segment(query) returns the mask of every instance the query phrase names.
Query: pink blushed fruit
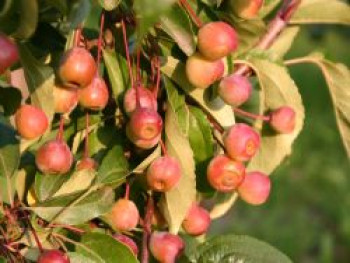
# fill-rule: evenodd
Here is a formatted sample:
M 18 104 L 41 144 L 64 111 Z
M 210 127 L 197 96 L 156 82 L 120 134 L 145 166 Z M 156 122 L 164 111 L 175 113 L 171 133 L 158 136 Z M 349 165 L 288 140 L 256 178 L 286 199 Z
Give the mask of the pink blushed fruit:
M 270 116 L 271 117 L 270 122 L 271 127 L 277 132 L 286 134 L 291 133 L 294 131 L 296 122 L 296 113 L 293 108 L 287 106 L 283 106 L 273 111 Z
M 64 114 L 65 113 L 69 113 L 74 110 L 78 102 L 78 93 L 76 89 L 71 88 L 67 88 L 55 85 L 53 89 L 54 105 L 55 112 L 58 113 Z
M 245 124 L 241 123 L 240 124 L 236 124 L 231 127 L 226 133 L 224 137 L 224 145 L 228 155 L 231 158 L 241 162 L 248 161 L 256 154 L 260 146 L 260 137 L 258 133 L 249 126 Z
M 5 35 L 1 33 L 0 34 L 0 75 L 5 72 L 5 70 L 12 66 L 15 63 L 19 60 L 19 56 L 17 46 L 12 40 Z
M 109 92 L 106 84 L 103 78 L 99 77 L 100 76 L 95 76 L 90 84 L 84 88 L 78 90 L 79 98 L 79 104 L 83 107 L 89 109 L 99 111 L 97 110 L 101 110 L 105 108 L 108 102 L 109 96 Z
M 69 258 L 66 254 L 59 250 L 45 250 L 39 257 L 37 263 L 70 263 L 70 259 Z
M 138 89 L 138 93 L 140 100 L 140 107 L 143 108 L 154 109 L 152 110 L 157 111 L 157 102 L 153 94 L 150 90 L 143 87 L 144 86 L 139 86 L 139 87 L 128 89 L 124 97 L 124 108 L 125 112 L 129 115 L 133 112 L 134 112 L 137 106 L 137 102 L 136 89 Z
M 175 187 L 178 183 L 181 177 L 181 167 L 178 161 L 174 158 L 170 156 L 164 156 L 159 158 L 152 162 L 147 171 L 147 175 L 146 176 L 149 187 L 153 190 L 160 192 L 166 192 L 170 190 Z
M 208 211 L 198 205 L 198 204 L 194 203 L 189 210 L 187 215 L 184 220 L 182 224 L 183 229 L 189 234 L 194 236 L 198 236 L 203 234 L 206 233 L 210 225 L 211 221 L 210 216 Z
M 25 139 L 33 139 L 38 137 L 44 134 L 48 127 L 49 123 L 48 119 L 45 113 L 41 109 L 34 106 L 28 105 L 22 105 L 17 111 L 15 115 L 15 121 L 17 130 L 20 135 Z
M 79 171 L 84 170 L 91 170 L 93 171 L 97 169 L 98 167 L 98 166 L 97 162 L 93 159 L 89 157 L 86 157 L 82 159 L 77 163 L 76 169 Z
M 113 227 L 119 231 L 129 231 L 135 228 L 137 225 L 139 221 L 139 213 L 137 208 L 134 202 L 131 201 L 126 199 L 119 199 L 113 206 L 111 212 L 111 217 L 110 217 Z
M 161 132 L 163 124 L 162 119 L 159 114 L 155 111 L 151 109 L 143 108 L 138 108 L 131 114 L 128 126 L 130 135 L 136 139 L 151 140 L 157 137 Z
M 127 246 L 132 252 L 136 257 L 138 254 L 138 248 L 135 242 L 130 237 L 120 234 L 115 234 L 114 233 L 113 238 Z
M 151 236 L 150 241 L 150 245 L 149 243 L 150 250 L 155 259 L 156 259 L 160 262 L 165 263 L 175 263 L 177 259 L 184 249 L 185 245 L 183 241 L 179 236 L 175 235 L 165 232 L 154 232 Z
M 211 22 L 206 24 L 199 29 L 198 36 L 198 48 L 200 52 L 206 59 L 213 60 L 217 60 L 222 58 L 228 55 L 236 50 L 238 46 L 238 37 L 236 32 L 234 28 L 230 25 L 221 21 L 216 22 Z
M 212 159 L 208 166 L 207 171 L 207 178 L 210 185 L 215 189 L 220 192 L 231 192 L 237 189 L 238 187 L 243 181 L 245 174 L 245 166 L 241 162 L 233 160 L 224 155 L 218 155 Z
M 271 188 L 271 182 L 269 177 L 263 173 L 255 171 L 256 172 L 250 172 L 246 174 L 245 179 L 244 179 L 242 184 L 239 186 L 238 191 L 240 198 L 246 202 L 252 205 L 260 205 L 266 202 L 269 196 Z
M 252 90 L 252 86 L 248 78 L 247 77 L 233 74 L 229 76 L 224 78 L 220 81 L 220 82 L 218 90 L 219 95 L 225 103 L 226 103 L 234 107 L 237 107 L 241 105 L 246 102 L 249 98 L 251 94 Z
M 263 4 L 264 0 L 231 0 L 231 5 L 235 14 L 240 17 L 246 19 L 250 19 L 255 18 L 258 14 Z
M 211 61 L 205 58 L 199 53 L 195 53 L 195 54 L 191 56 L 187 59 L 186 66 L 186 74 L 189 81 L 194 87 L 202 89 L 206 89 L 207 88 L 222 77 L 224 73 L 224 63 L 220 60 Z
M 72 165 L 73 161 L 73 156 L 68 146 L 64 141 L 59 139 L 54 140 L 50 141 L 41 146 L 37 152 L 35 161 L 38 168 L 42 173 L 47 174 L 63 174 L 67 173 L 70 169 Z
M 78 47 L 74 47 L 66 52 L 61 58 L 60 65 L 58 71 L 58 75 L 60 79 L 65 86 L 82 88 L 86 86 L 91 83 L 97 71 L 97 66 L 91 54 L 84 48 Z
M 134 136 L 130 131 L 128 125 L 126 128 L 126 134 L 130 141 L 136 146 L 141 149 L 148 150 L 146 149 L 150 149 L 156 146 L 159 142 L 161 138 L 161 132 L 159 135 L 152 139 L 140 139 Z

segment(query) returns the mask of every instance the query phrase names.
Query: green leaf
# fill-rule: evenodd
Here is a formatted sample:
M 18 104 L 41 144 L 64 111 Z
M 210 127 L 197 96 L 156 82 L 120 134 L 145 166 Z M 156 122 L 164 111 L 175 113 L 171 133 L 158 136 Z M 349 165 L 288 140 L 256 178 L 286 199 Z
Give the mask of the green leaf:
M 281 2 L 281 0 L 265 0 L 263 6 L 259 12 L 259 16 L 262 17 L 264 17 L 270 14 Z
M 79 0 L 74 2 L 70 9 L 68 20 L 70 24 L 70 29 L 74 29 L 78 27 L 78 25 L 80 25 L 89 14 L 91 9 L 91 0 Z
M 302 0 L 301 4 L 295 13 L 292 17 L 290 23 L 299 24 L 318 24 L 322 23 L 339 24 L 350 25 L 350 5 L 340 0 Z
M 154 160 L 161 156 L 161 149 L 160 145 L 158 145 L 153 152 L 149 155 L 139 164 L 132 170 L 132 173 L 138 174 L 142 174 Z
M 210 124 L 205 115 L 199 108 L 193 107 L 189 107 L 190 114 L 189 115 L 189 130 L 188 135 L 190 144 L 194 154 L 194 158 L 196 162 L 196 181 L 197 189 L 202 192 L 207 192 L 212 190 L 207 181 L 206 173 L 207 167 L 211 159 L 214 155 L 214 141 L 212 133 Z
M 166 144 L 167 150 L 169 155 L 175 157 L 180 162 L 182 170 L 182 176 L 178 185 L 170 191 L 165 193 L 161 201 L 161 207 L 169 225 L 169 231 L 175 234 L 178 232 L 191 204 L 195 201 L 196 196 L 195 165 L 193 154 L 188 138 L 182 131 L 179 125 L 178 119 L 175 111 L 176 107 L 176 101 L 171 101 L 171 97 L 169 96 L 169 106 L 166 113 L 165 124 Z M 167 86 L 167 91 L 169 95 L 169 90 L 173 88 L 171 86 Z
M 185 71 L 185 65 L 176 59 L 172 57 L 168 57 L 167 62 L 162 68 L 162 72 L 167 76 L 176 82 L 176 84 L 180 87 L 192 98 L 209 114 L 223 127 L 228 127 L 232 126 L 235 122 L 234 114 L 232 112 L 232 108 L 226 105 L 221 105 L 218 107 L 209 103 L 207 95 L 204 90 L 194 88 L 188 81 Z
M 0 176 L 1 180 L 0 189 L 0 199 L 2 199 L 8 203 L 13 203 L 13 197 L 15 192 L 14 185 L 12 178 L 14 175 L 18 167 L 20 158 L 19 143 L 18 139 L 16 137 L 16 133 L 14 129 L 10 125 L 7 119 L 0 115 Z
M 210 6 L 217 7 L 218 7 L 222 4 L 223 0 L 201 0 L 202 2 Z
M 114 145 L 108 152 L 104 158 L 99 168 L 97 177 L 96 179 L 97 183 L 104 184 L 111 184 L 109 185 L 121 184 L 125 179 L 129 173 L 128 163 L 124 155 L 123 149 L 121 145 Z
M 315 53 L 303 58 L 298 59 L 294 60 L 299 63 L 312 63 L 316 65 L 321 69 L 323 73 L 329 88 L 330 94 L 332 99 L 337 121 L 338 127 L 348 156 L 350 157 L 350 103 L 349 105 L 350 97 L 349 85 L 350 81 L 350 72 L 348 68 L 343 64 L 335 63 L 325 59 L 323 55 L 318 53 Z
M 89 258 L 94 262 L 109 263 L 121 262 L 122 263 L 135 263 L 139 262 L 132 252 L 127 246 L 116 240 L 111 236 L 100 233 L 88 233 L 82 237 L 81 243 L 85 246 L 77 246 L 76 250 L 81 254 Z
M 113 50 L 103 50 L 103 56 L 106 68 L 107 68 L 108 75 L 111 85 L 112 90 L 115 98 L 120 100 L 120 97 L 123 93 L 128 88 L 130 80 L 127 69 L 127 65 L 126 61 L 122 56 L 118 54 Z
M 186 13 L 183 8 L 178 5 L 174 5 L 166 15 L 161 16 L 160 22 L 161 20 L 162 29 L 175 40 L 181 50 L 188 56 L 192 55 L 196 49 L 196 45 L 193 32 L 192 27 L 191 21 Z
M 25 77 L 28 87 L 30 94 L 32 104 L 42 109 L 46 114 L 49 120 L 51 121 L 53 117 L 54 113 L 54 100 L 53 95 L 54 77 L 54 73 L 52 68 L 39 62 L 30 52 L 28 48 L 24 45 L 19 45 L 20 56 L 22 65 L 24 70 Z
M 40 217 L 48 221 L 52 221 L 63 224 L 74 225 L 81 224 L 108 212 L 114 202 L 114 193 L 112 189 L 108 187 L 95 191 L 92 189 L 84 193 L 71 194 L 71 195 L 51 199 L 41 203 L 34 205 L 36 206 L 29 208 Z
M 275 56 L 274 59 L 280 59 L 284 57 L 290 49 L 291 48 L 294 41 L 300 30 L 300 27 L 296 26 L 292 26 L 284 29 L 277 39 L 271 46 L 269 50 L 273 52 L 271 56 Z
M 19 0 L 19 7 L 18 5 L 20 15 L 19 18 L 19 26 L 13 35 L 15 38 L 26 39 L 32 36 L 37 28 L 39 16 L 39 8 L 38 1 L 36 0 L 30 0 L 32 1 L 24 0 Z
M 296 113 L 296 125 L 294 131 L 289 134 L 278 134 L 264 126 L 265 129 L 261 129 L 261 122 L 256 122 L 256 128 L 260 128 L 262 135 L 261 146 L 258 153 L 251 161 L 248 166 L 248 170 L 258 170 L 268 174 L 272 173 L 277 166 L 291 153 L 292 145 L 294 141 L 302 130 L 305 113 L 300 94 L 294 82 L 291 78 L 286 68 L 274 62 L 256 57 L 253 56 L 248 59 L 250 65 L 256 73 L 259 80 L 261 89 L 260 96 L 260 114 L 265 114 L 266 112 L 286 105 L 292 107 Z
M 74 172 L 67 181 L 63 183 L 63 184 L 59 189 L 52 197 L 56 197 L 70 194 L 86 190 L 90 187 L 96 175 L 96 171 L 90 170 L 85 169 L 83 170 Z
M 210 239 L 197 247 L 196 252 L 191 258 L 191 262 L 220 263 L 237 263 L 241 262 L 248 263 L 293 263 L 288 257 L 278 250 L 270 245 L 264 242 L 248 236 L 232 235 L 224 235 Z
M 238 197 L 238 194 L 236 193 L 217 193 L 214 200 L 215 205 L 213 207 L 210 212 L 210 216 L 212 220 L 219 218 L 226 214 L 231 208 L 235 203 Z
M 35 175 L 35 181 L 34 186 L 35 194 L 39 201 L 44 201 L 52 197 L 54 194 L 62 185 L 69 177 L 69 175 L 45 175 L 39 172 Z
M 21 103 L 22 97 L 20 90 L 16 88 L 12 87 L 6 87 L 0 86 L 0 113 L 2 110 L 1 108 L 3 108 L 4 115 L 7 116 L 13 115 L 19 107 Z
M 138 37 L 137 43 L 141 43 L 140 42 L 148 31 L 155 23 L 159 21 L 160 17 L 168 12 L 173 4 L 177 1 L 175 0 L 165 0 L 161 1 L 147 0 L 134 0 L 134 8 L 136 15 L 138 25 L 137 30 L 137 39 Z
M 66 15 L 68 10 L 67 0 L 46 0 L 46 3 L 54 7 L 58 10 L 63 14 Z
M 105 10 L 110 11 L 118 7 L 118 6 L 121 1 L 122 0 L 99 0 L 100 5 L 105 9 Z
M 7 261 L 4 257 L 0 256 L 0 263 L 6 263 Z

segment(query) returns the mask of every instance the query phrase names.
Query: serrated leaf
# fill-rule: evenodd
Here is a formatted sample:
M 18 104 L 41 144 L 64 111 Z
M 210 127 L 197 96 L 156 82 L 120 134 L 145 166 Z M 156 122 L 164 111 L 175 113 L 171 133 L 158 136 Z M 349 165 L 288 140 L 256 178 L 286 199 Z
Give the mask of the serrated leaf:
M 96 183 L 113 185 L 117 184 L 121 184 L 125 179 L 129 173 L 128 163 L 124 155 L 123 149 L 121 145 L 114 145 L 108 152 L 104 158 L 99 168 L 97 177 L 96 178 Z
M 235 123 L 235 119 L 230 106 L 224 105 L 217 107 L 208 103 L 207 96 L 203 90 L 194 88 L 188 81 L 186 75 L 185 70 L 185 66 L 181 62 L 176 59 L 172 57 L 168 57 L 167 62 L 162 68 L 163 73 L 174 81 L 192 98 L 207 112 L 223 127 L 230 127 Z
M 50 122 L 52 120 L 54 113 L 54 100 L 53 95 L 54 77 L 54 73 L 52 68 L 39 62 L 31 53 L 28 48 L 24 45 L 19 45 L 21 63 L 23 67 L 26 80 L 30 94 L 32 104 L 42 109 L 46 114 Z
M 110 263 L 120 262 L 125 263 L 135 263 L 139 262 L 128 247 L 120 242 L 116 240 L 112 237 L 108 235 L 100 233 L 88 233 L 82 237 L 81 244 L 84 246 L 77 246 L 77 252 L 93 260 L 93 262 Z
M 300 27 L 296 26 L 292 26 L 285 29 L 284 29 L 277 39 L 271 46 L 269 50 L 273 52 L 273 55 L 277 57 L 274 59 L 280 59 L 284 57 L 290 49 L 296 37 L 300 30 Z
M 165 193 L 161 201 L 161 207 L 169 225 L 169 231 L 174 234 L 178 233 L 182 223 L 191 205 L 195 200 L 196 196 L 196 187 L 195 164 L 192 150 L 187 136 L 181 130 L 174 107 L 171 100 L 169 100 L 169 106 L 166 113 L 165 124 L 166 146 L 169 155 L 175 157 L 180 163 L 182 170 L 182 175 L 180 181 L 177 186 L 168 192 Z
M 300 5 L 291 19 L 289 23 L 302 24 L 322 24 L 320 23 L 339 24 L 350 25 L 350 5 L 344 1 L 338 0 L 302 0 Z
M 32 36 L 34 33 L 37 27 L 39 18 L 39 5 L 37 0 L 30 0 L 32 1 L 24 0 L 19 0 L 18 4 L 19 12 L 20 13 L 19 20 L 19 26 L 13 35 L 15 38 L 26 39 Z
M 168 12 L 173 4 L 177 1 L 175 0 L 165 0 L 161 1 L 147 0 L 134 0 L 134 8 L 136 16 L 138 22 L 137 33 L 137 39 L 138 37 L 137 43 L 141 43 L 140 42 L 148 31 L 155 23 L 159 21 L 160 17 Z
M 64 182 L 57 192 L 56 191 L 52 198 L 56 197 L 70 194 L 82 191 L 88 189 L 91 185 L 96 175 L 96 171 L 84 169 L 84 170 L 74 172 L 66 182 Z
M 225 236 L 213 237 L 197 247 L 196 252 L 191 258 L 191 262 L 221 263 L 271 263 L 293 263 L 288 257 L 278 250 L 265 242 L 259 240 L 248 236 L 232 235 L 223 235 Z
M 114 51 L 112 50 L 103 50 L 103 56 L 108 75 L 110 81 L 113 94 L 115 98 L 120 99 L 121 94 L 128 88 L 130 80 L 128 73 L 127 68 L 126 60 L 121 56 Z
M 121 1 L 122 0 L 99 0 L 100 5 L 105 9 L 105 10 L 110 11 L 118 7 L 118 6 Z
M 0 189 L 0 198 L 7 203 L 11 203 L 12 204 L 15 191 L 13 179 L 12 179 L 18 167 L 20 158 L 19 146 L 19 142 L 16 137 L 16 133 L 14 129 L 10 126 L 9 121 L 0 114 L 0 176 L 1 180 Z
M 196 49 L 196 45 L 194 37 L 194 33 L 192 27 L 191 21 L 188 16 L 182 8 L 178 5 L 174 5 L 166 15 L 161 16 L 160 20 L 161 22 L 162 29 L 175 40 L 181 50 L 188 56 L 192 55 Z
M 292 148 L 292 144 L 302 130 L 304 119 L 304 108 L 299 91 L 289 74 L 286 68 L 274 62 L 259 57 L 255 58 L 253 56 L 248 59 L 250 65 L 256 73 L 261 87 L 260 98 L 260 114 L 264 114 L 268 111 L 273 110 L 282 106 L 290 106 L 296 111 L 296 125 L 294 131 L 289 134 L 279 134 L 268 129 L 261 129 L 261 126 L 255 128 L 260 128 L 262 133 L 261 146 L 256 156 L 252 159 L 247 168 L 251 171 L 254 170 L 258 170 L 270 175 L 274 170 L 286 157 L 290 155 Z M 259 122 L 257 126 L 262 123 Z
M 69 177 L 69 175 L 45 175 L 39 172 L 35 175 L 35 179 L 34 188 L 35 194 L 39 201 L 43 202 L 44 201 L 52 197 L 54 194 L 62 185 Z
M 323 55 L 318 53 L 314 53 L 306 57 L 298 59 L 296 60 L 300 63 L 312 63 L 318 66 L 322 71 L 327 82 L 333 103 L 334 108 L 337 122 L 344 145 L 348 155 L 350 158 L 350 103 L 349 105 L 350 97 L 349 85 L 350 81 L 350 71 L 345 65 L 338 63 L 334 63 L 330 61 L 325 59 Z
M 53 221 L 57 223 L 72 225 L 82 224 L 92 219 L 108 212 L 114 202 L 114 193 L 112 188 L 107 187 L 96 191 L 93 189 L 83 193 L 78 193 L 52 199 L 39 203 L 33 207 L 29 208 L 40 217 L 48 221 Z

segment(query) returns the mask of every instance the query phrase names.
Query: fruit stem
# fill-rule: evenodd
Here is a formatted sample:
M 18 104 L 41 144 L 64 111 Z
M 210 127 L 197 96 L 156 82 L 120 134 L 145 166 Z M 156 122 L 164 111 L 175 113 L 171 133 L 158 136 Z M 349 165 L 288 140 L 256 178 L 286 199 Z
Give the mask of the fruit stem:
M 130 184 L 128 183 L 126 183 L 125 194 L 124 198 L 128 200 L 129 200 L 130 194 Z
M 43 253 L 44 251 L 44 250 L 40 241 L 36 232 L 31 223 L 29 218 L 27 216 L 28 225 L 34 237 L 36 243 L 39 249 L 40 253 Z
M 137 80 L 136 78 L 137 82 L 139 82 L 141 81 L 141 77 L 140 62 L 140 49 L 138 49 L 137 52 Z
M 161 148 L 164 155 L 167 156 L 168 155 L 166 147 L 162 139 L 161 139 L 159 143 L 160 143 Z
M 156 66 L 157 70 L 156 77 L 156 87 L 153 92 L 155 99 L 157 100 L 158 95 L 160 87 L 161 74 L 160 69 L 160 64 L 159 57 L 157 57 L 156 60 Z
M 85 233 L 85 231 L 79 228 L 74 227 L 69 225 L 59 224 L 51 224 L 50 227 L 53 228 L 63 228 L 69 230 L 70 230 L 76 233 L 83 234 Z
M 100 30 L 99 34 L 98 43 L 97 60 L 98 72 L 99 74 L 100 68 L 101 56 L 102 50 L 102 46 L 103 32 L 105 20 L 105 14 L 103 10 L 101 14 L 100 26 Z
M 75 31 L 74 40 L 74 47 L 78 47 L 80 44 L 81 37 L 82 33 L 82 28 L 80 24 Z
M 128 66 L 129 74 L 130 79 L 131 87 L 134 87 L 133 78 L 132 68 L 131 63 L 129 50 L 127 38 L 126 32 L 126 28 L 124 20 L 122 18 L 121 24 L 122 28 L 123 38 L 125 49 L 126 57 Z
M 197 16 L 195 12 L 191 6 L 187 1 L 188 0 L 180 0 L 180 2 L 185 9 L 186 9 L 190 16 L 192 20 L 196 25 L 199 28 L 203 26 L 203 23 L 199 17 Z
M 151 223 L 154 211 L 154 205 L 152 196 L 150 195 L 148 198 L 143 228 L 143 232 L 142 251 L 142 259 L 141 263 L 148 263 L 149 261 L 149 255 L 148 246 L 149 240 L 151 233 Z
M 59 130 L 56 138 L 57 140 L 61 140 L 63 139 L 64 127 L 64 119 L 63 115 L 61 115 L 60 120 L 59 126 Z
M 84 154 L 83 153 L 84 158 L 88 158 L 89 156 L 89 114 L 90 113 L 86 112 L 86 120 L 85 137 Z
M 262 120 L 267 122 L 270 121 L 270 116 L 258 115 L 253 113 L 247 112 L 241 109 L 237 108 L 233 108 L 233 111 L 238 114 L 242 116 L 243 116 L 253 119 L 258 120 Z

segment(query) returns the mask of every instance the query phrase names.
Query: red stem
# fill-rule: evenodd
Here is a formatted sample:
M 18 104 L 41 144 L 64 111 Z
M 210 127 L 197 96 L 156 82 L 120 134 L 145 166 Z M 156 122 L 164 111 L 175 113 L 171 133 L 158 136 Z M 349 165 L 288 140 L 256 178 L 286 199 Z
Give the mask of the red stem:
M 253 113 L 247 112 L 241 109 L 237 108 L 233 108 L 233 111 L 238 114 L 242 116 L 243 116 L 253 119 L 266 121 L 266 122 L 270 121 L 270 117 L 269 116 L 259 115 Z
M 196 14 L 196 12 L 192 9 L 191 5 L 186 1 L 188 0 L 180 0 L 180 2 L 187 11 L 191 17 L 192 21 L 195 23 L 198 28 L 202 27 L 203 26 L 203 22 L 201 20 Z
M 30 220 L 31 219 L 27 218 L 29 227 L 34 237 L 36 243 L 39 249 L 40 253 L 43 253 L 44 251 L 44 250 L 41 243 L 35 230 L 31 224 Z
M 137 82 L 140 82 L 141 81 L 141 77 L 140 62 L 140 49 L 138 49 L 137 52 Z
M 63 116 L 61 116 L 59 126 L 59 130 L 56 138 L 57 140 L 61 140 L 63 139 L 64 127 L 64 120 Z
M 160 143 L 161 148 L 164 155 L 167 156 L 168 155 L 166 147 L 162 139 L 161 139 L 159 143 Z
M 80 24 L 75 31 L 74 41 L 74 45 L 75 47 L 79 47 L 82 33 L 82 28 Z
M 153 92 L 155 99 L 157 99 L 160 87 L 161 74 L 160 69 L 160 64 L 159 57 L 157 57 L 156 62 L 157 73 L 156 76 L 156 87 Z
M 130 187 L 129 183 L 126 183 L 125 194 L 124 198 L 128 200 L 129 200 L 130 194 Z
M 73 231 L 74 232 L 81 234 L 85 233 L 85 231 L 79 228 L 74 227 L 69 225 L 57 224 L 51 224 L 50 227 L 55 228 L 62 228 Z
M 145 216 L 143 228 L 144 228 L 143 232 L 142 251 L 142 259 L 141 263 L 148 263 L 149 261 L 149 255 L 148 246 L 149 240 L 151 233 L 151 225 L 152 219 L 154 212 L 154 204 L 152 196 L 149 196 L 148 199 Z
M 97 58 L 97 63 L 98 69 L 100 69 L 101 56 L 102 50 L 102 46 L 103 32 L 105 20 L 105 14 L 103 10 L 101 14 L 100 29 L 98 41 L 98 45 Z M 99 72 L 99 70 L 97 71 Z
M 85 133 L 86 131 L 85 137 L 84 154 L 84 158 L 88 158 L 89 156 L 89 118 L 90 120 L 89 115 L 89 114 L 90 113 L 86 112 L 86 124 Z
M 131 87 L 134 87 L 133 78 L 132 68 L 131 63 L 129 50 L 127 38 L 126 32 L 126 28 L 124 20 L 121 21 L 123 35 L 123 39 L 125 48 L 126 57 L 128 66 L 129 74 L 130 79 Z

